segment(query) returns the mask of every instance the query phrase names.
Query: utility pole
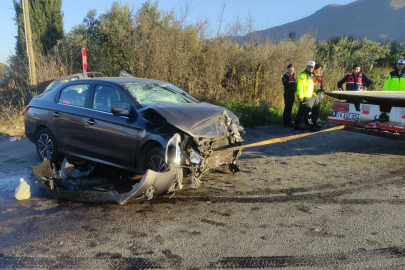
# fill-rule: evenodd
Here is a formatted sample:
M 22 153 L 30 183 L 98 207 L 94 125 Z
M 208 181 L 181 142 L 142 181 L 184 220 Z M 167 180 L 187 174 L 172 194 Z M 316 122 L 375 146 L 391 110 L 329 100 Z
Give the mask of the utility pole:
M 35 60 L 33 47 L 32 40 L 30 23 L 29 14 L 29 7 L 28 0 L 22 0 L 24 19 L 25 32 L 27 48 L 27 52 L 28 56 L 30 73 L 31 85 L 31 87 L 36 87 L 37 83 L 35 64 Z

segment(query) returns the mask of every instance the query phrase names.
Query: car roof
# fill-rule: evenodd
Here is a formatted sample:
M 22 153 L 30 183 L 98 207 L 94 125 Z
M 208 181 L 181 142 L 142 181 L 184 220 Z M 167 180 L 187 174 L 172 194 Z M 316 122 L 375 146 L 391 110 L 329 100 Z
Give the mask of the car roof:
M 93 82 L 99 82 L 103 81 L 105 82 L 109 82 L 121 85 L 131 83 L 168 83 L 166 82 L 156 80 L 143 78 L 133 77 L 99 77 L 97 78 L 81 79 L 73 81 L 70 82 L 73 83 L 78 83 L 78 82 L 82 83 L 88 80 L 90 80 Z

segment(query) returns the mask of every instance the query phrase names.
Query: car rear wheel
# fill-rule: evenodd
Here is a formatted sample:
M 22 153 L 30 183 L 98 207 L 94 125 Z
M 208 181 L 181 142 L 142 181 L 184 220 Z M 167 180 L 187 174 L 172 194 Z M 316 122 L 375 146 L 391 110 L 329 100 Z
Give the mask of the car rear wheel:
M 59 155 L 57 149 L 56 141 L 53 135 L 47 128 L 40 130 L 37 135 L 35 141 L 37 153 L 40 159 L 43 160 L 46 158 L 53 163 L 59 162 L 58 161 Z
M 170 166 L 165 162 L 165 152 L 163 148 L 153 148 L 148 152 L 144 165 L 144 170 L 145 172 L 149 169 L 158 172 L 166 172 L 170 170 Z

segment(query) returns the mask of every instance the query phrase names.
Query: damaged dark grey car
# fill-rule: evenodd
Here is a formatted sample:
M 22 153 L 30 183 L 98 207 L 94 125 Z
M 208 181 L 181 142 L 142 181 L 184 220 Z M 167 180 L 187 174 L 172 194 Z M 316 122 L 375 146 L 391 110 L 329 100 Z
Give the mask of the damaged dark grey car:
M 158 172 L 176 171 L 176 182 L 169 188 L 173 190 L 181 188 L 183 181 L 183 175 L 190 175 L 189 184 L 194 188 L 199 187 L 201 175 L 225 163 L 233 173 L 238 171 L 237 161 L 242 150 L 238 147 L 242 142 L 243 129 L 239 124 L 238 118 L 231 112 L 225 108 L 200 101 L 174 85 L 159 81 L 136 78 L 94 78 L 69 81 L 33 98 L 26 109 L 25 120 L 25 130 L 27 138 L 34 142 L 40 159 L 46 158 L 53 163 L 61 161 L 64 156 L 110 165 L 142 174 L 149 169 Z

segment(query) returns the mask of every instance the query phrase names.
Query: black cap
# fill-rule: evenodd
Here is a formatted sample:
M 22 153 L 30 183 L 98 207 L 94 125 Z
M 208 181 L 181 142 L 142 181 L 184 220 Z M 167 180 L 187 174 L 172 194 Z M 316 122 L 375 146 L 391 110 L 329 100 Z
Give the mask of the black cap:
M 317 69 L 322 68 L 322 65 L 318 63 L 316 64 L 315 65 L 314 69 Z
M 362 67 L 358 64 L 355 64 L 353 67 L 353 69 L 357 67 Z
M 292 63 L 288 65 L 287 68 L 291 68 L 294 67 Z

